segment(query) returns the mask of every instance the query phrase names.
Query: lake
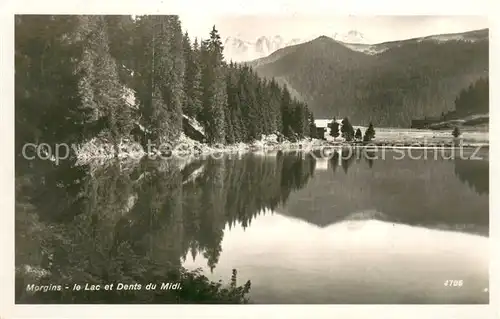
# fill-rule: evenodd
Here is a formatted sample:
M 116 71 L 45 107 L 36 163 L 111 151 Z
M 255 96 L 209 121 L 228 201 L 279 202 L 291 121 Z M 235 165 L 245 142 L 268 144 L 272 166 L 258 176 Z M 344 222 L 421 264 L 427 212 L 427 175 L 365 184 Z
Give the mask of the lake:
M 328 158 L 320 158 L 317 153 L 293 152 L 229 155 L 219 159 L 208 158 L 189 161 L 165 161 L 143 160 L 137 166 L 114 163 L 100 167 L 72 167 L 70 163 L 54 167 L 49 162 L 31 163 L 16 168 L 16 266 L 49 264 L 62 275 L 72 273 L 72 279 L 86 277 L 77 271 L 88 263 L 115 263 L 111 258 L 126 243 L 135 254 L 159 264 L 190 269 L 202 268 L 209 279 L 228 281 L 233 268 L 237 270 L 239 284 L 251 280 L 250 300 L 254 303 L 331 303 L 350 304 L 375 303 L 434 304 L 489 303 L 489 241 L 489 149 L 450 156 L 450 151 L 412 150 L 412 156 L 403 156 L 394 150 L 372 151 L 358 149 L 347 154 L 331 153 Z M 59 239 L 72 245 L 59 245 Z M 100 257 L 94 257 L 94 252 L 101 252 Z

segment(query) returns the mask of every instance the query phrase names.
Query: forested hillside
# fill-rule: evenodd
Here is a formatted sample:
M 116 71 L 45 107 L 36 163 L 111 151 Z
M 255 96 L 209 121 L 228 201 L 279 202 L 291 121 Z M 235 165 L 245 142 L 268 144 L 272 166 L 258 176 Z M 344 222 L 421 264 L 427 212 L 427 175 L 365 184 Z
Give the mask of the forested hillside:
M 459 92 L 481 77 L 486 77 L 488 73 L 489 48 L 488 29 L 461 34 L 433 36 L 419 39 L 392 42 L 373 46 L 379 54 L 368 54 L 351 49 L 347 45 L 323 36 L 309 42 L 282 49 L 265 58 L 246 63 L 255 67 L 258 74 L 266 77 L 279 79 L 296 91 L 302 100 L 308 103 L 316 118 L 350 117 L 355 124 L 366 125 L 371 121 L 377 126 L 390 126 L 409 127 L 412 119 L 436 116 L 455 110 L 455 99 Z
M 455 101 L 455 113 L 449 114 L 456 116 L 465 116 L 473 114 L 488 113 L 489 111 L 489 77 L 482 77 L 468 87 L 461 90 Z
M 146 138 L 154 143 L 175 142 L 183 131 L 183 115 L 196 119 L 203 125 L 206 140 L 209 144 L 246 142 L 277 131 L 289 136 L 308 136 L 312 118 L 307 105 L 292 98 L 289 91 L 272 80 L 262 80 L 250 67 L 238 66 L 225 61 L 220 37 L 215 27 L 207 32 L 207 39 L 191 39 L 183 30 L 178 16 L 60 16 L 16 16 L 15 35 L 15 85 L 16 151 L 26 142 L 50 143 L 80 143 L 94 137 L 102 137 L 116 145 L 125 138 L 131 138 L 144 143 Z M 126 92 L 133 92 L 135 103 L 130 104 Z M 143 130 L 136 134 L 138 127 Z

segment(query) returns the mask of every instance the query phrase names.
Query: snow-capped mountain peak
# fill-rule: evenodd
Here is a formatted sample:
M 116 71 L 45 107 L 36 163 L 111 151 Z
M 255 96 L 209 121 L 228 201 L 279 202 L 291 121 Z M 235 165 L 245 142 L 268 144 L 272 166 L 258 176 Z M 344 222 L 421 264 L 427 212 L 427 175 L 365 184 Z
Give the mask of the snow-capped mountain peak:
M 333 38 L 341 42 L 350 43 L 365 44 L 367 41 L 364 35 L 360 32 L 356 30 L 351 30 L 344 34 L 335 34 L 338 36 Z
M 242 40 L 239 36 L 226 38 L 224 45 L 224 54 L 227 61 L 231 60 L 235 62 L 249 61 L 270 55 L 272 53 L 282 48 L 306 42 L 318 37 L 318 35 L 314 35 L 304 38 L 296 38 L 285 40 L 281 35 L 275 35 L 273 36 L 260 36 L 254 41 Z M 358 31 L 355 30 L 351 30 L 346 33 L 334 33 L 331 37 L 338 41 L 349 43 L 366 43 L 366 39 L 364 35 Z
M 233 47 L 240 48 L 244 47 L 247 43 L 244 41 L 238 38 L 233 37 L 229 37 L 225 40 L 224 45 L 224 46 L 228 46 Z
M 272 37 L 264 36 L 260 36 L 254 42 L 243 40 L 237 37 L 227 37 L 224 43 L 224 54 L 227 61 L 232 60 L 236 62 L 248 61 L 266 56 L 284 47 L 291 45 L 291 44 L 283 39 L 283 37 L 277 35 Z

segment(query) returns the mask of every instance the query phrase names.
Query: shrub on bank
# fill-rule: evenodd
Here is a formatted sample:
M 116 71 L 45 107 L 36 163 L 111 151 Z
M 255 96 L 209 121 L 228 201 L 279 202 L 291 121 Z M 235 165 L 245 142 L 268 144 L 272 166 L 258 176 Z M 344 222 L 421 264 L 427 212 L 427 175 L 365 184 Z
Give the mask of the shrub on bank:
M 143 268 L 129 269 L 130 274 L 124 275 L 122 279 L 108 278 L 108 274 L 104 272 L 99 275 L 87 272 L 85 281 L 63 280 L 52 275 L 47 275 L 41 278 L 36 284 L 23 277 L 16 275 L 16 303 L 35 304 L 165 304 L 245 304 L 249 302 L 248 294 L 251 286 L 250 280 L 241 286 L 237 286 L 236 270 L 233 269 L 233 274 L 229 284 L 225 284 L 221 281 L 215 282 L 210 280 L 199 270 L 189 270 L 182 268 L 174 270 L 162 265 L 155 265 L 147 270 Z M 26 291 L 31 284 L 38 286 L 49 286 L 48 291 L 40 291 L 32 292 Z M 62 291 L 51 291 L 49 287 L 62 286 Z M 80 292 L 73 290 L 73 284 L 79 284 L 81 288 Z M 156 285 L 154 289 L 145 289 L 149 283 Z M 104 286 L 113 284 L 113 290 L 105 290 Z M 96 285 L 100 285 L 99 290 L 92 290 Z M 170 289 L 162 289 L 162 285 Z

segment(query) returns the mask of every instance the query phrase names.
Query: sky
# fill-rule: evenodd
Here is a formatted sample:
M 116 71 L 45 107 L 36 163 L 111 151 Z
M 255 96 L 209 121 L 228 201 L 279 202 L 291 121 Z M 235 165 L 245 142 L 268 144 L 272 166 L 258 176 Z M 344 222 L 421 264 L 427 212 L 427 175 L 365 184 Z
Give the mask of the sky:
M 330 36 L 337 32 L 341 34 L 353 29 L 362 33 L 369 43 L 378 43 L 388 41 L 406 39 L 437 34 L 462 32 L 484 28 L 488 28 L 488 18 L 484 16 L 362 16 L 308 15 L 228 15 L 224 16 L 196 15 L 180 15 L 184 30 L 188 31 L 191 37 L 206 38 L 213 25 L 217 28 L 223 39 L 230 37 L 237 37 L 243 40 L 254 41 L 261 36 L 272 36 L 279 35 L 287 39 L 325 35 Z

